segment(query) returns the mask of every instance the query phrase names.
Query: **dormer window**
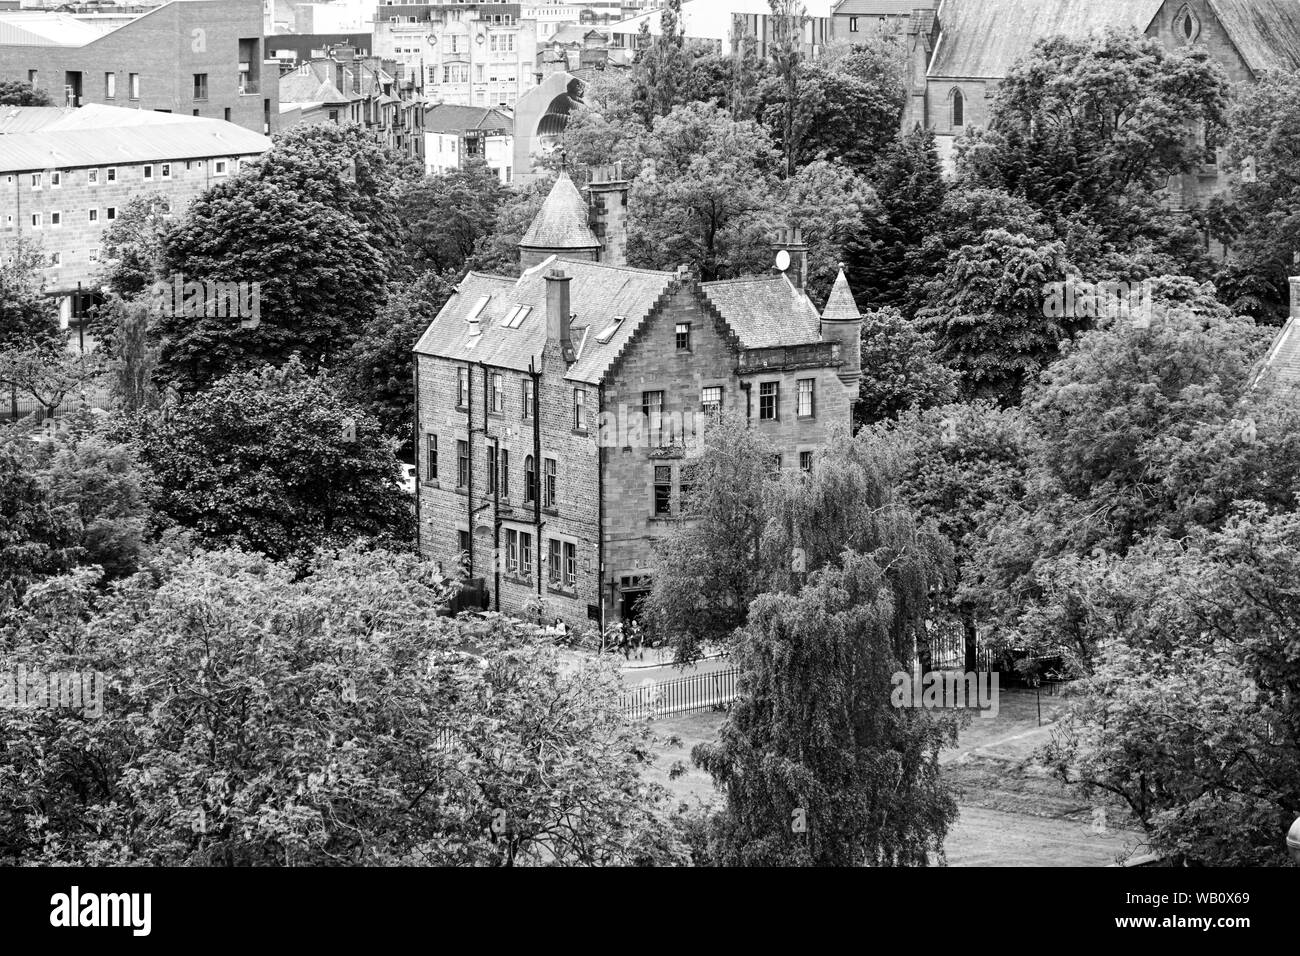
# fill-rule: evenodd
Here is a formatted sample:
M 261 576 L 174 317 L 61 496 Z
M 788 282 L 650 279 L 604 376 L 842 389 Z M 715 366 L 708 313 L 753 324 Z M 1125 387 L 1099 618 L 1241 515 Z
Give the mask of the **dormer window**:
M 621 315 L 614 318 L 612 322 L 596 336 L 596 341 L 600 344 L 608 344 L 619 329 L 624 319 Z

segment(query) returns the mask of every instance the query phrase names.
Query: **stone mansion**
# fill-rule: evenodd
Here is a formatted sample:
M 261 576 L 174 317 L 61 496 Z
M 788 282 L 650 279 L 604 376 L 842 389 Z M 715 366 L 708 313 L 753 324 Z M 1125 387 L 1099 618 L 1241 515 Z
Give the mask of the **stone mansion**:
M 744 416 L 778 448 L 780 469 L 808 469 L 837 426 L 850 424 L 860 376 L 861 317 L 842 272 L 821 315 L 803 291 L 807 253 L 797 230 L 785 230 L 775 245 L 777 269 L 768 275 L 702 283 L 684 269 L 673 272 L 629 268 L 624 260 L 629 182 L 617 166 L 594 169 L 586 199 L 566 172 L 562 172 L 521 242 L 519 278 L 469 273 L 415 346 L 419 540 L 423 555 L 450 568 L 463 559 L 495 609 L 518 614 L 542 601 L 548 618 L 560 617 L 575 628 L 635 619 L 638 601 L 649 591 L 653 541 L 681 517 L 681 504 L 701 442 L 693 424 L 718 409 Z

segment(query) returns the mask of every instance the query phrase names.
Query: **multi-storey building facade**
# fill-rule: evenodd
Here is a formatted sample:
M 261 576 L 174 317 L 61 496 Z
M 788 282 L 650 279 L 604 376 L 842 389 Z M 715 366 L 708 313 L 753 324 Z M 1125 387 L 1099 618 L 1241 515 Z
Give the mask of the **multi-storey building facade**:
M 158 195 L 168 203 L 172 214 L 178 214 L 200 193 L 270 148 L 271 139 L 225 121 L 92 105 L 79 108 L 0 107 L 0 255 L 19 240 L 37 243 L 50 258 L 45 276 L 47 291 L 59 297 L 65 326 L 84 315 L 85 300 L 100 286 L 102 236 L 129 202 L 142 195 Z
M 259 133 L 273 132 L 278 112 L 275 68 L 265 77 L 261 0 L 173 0 L 123 22 L 111 19 L 100 23 L 63 14 L 29 10 L 0 11 L 0 79 L 28 82 L 49 94 L 56 104 L 74 106 L 97 104 L 226 120 Z
M 513 121 L 510 116 L 494 109 L 439 104 L 426 108 L 424 122 L 424 155 L 426 173 L 442 174 L 476 161 L 483 162 L 497 173 L 503 185 L 510 184 L 514 178 L 513 164 L 514 160 Z
M 356 49 L 348 45 L 341 45 L 324 52 L 324 56 L 304 61 L 279 78 L 280 128 L 287 128 L 298 124 L 355 123 L 361 125 L 378 141 L 394 149 L 401 149 L 401 113 L 400 86 L 386 64 L 378 58 L 359 55 Z
M 768 436 L 781 454 L 774 467 L 806 470 L 839 426 L 848 427 L 860 377 L 861 318 L 842 274 L 821 316 L 803 292 L 807 252 L 795 230 L 781 237 L 777 273 L 727 281 L 700 282 L 689 273 L 633 269 L 624 264 L 627 183 L 617 166 L 595 171 L 585 201 L 567 173 L 561 174 L 520 245 L 521 277 L 469 274 L 417 344 L 418 526 L 423 554 L 451 568 L 464 556 L 471 576 L 482 579 L 495 607 L 518 614 L 538 602 L 573 626 L 628 620 L 649 588 L 654 540 L 684 517 L 682 507 L 707 415 L 737 414 Z
M 482 107 L 512 107 L 521 94 L 537 84 L 537 23 L 521 19 L 521 4 L 486 0 L 452 0 L 448 2 L 409 4 L 381 4 L 377 10 L 374 27 L 374 53 L 403 64 L 415 87 L 429 102 Z

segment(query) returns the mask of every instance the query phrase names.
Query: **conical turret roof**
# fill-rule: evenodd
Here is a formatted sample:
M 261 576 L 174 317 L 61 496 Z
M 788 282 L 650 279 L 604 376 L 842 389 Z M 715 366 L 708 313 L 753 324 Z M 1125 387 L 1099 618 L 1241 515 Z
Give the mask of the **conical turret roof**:
M 518 245 L 526 248 L 556 251 L 600 248 L 600 244 L 587 222 L 587 205 L 567 172 L 562 170 L 537 215 Z
M 836 321 L 856 320 L 861 318 L 861 313 L 855 301 L 842 266 L 822 314 L 823 320 Z

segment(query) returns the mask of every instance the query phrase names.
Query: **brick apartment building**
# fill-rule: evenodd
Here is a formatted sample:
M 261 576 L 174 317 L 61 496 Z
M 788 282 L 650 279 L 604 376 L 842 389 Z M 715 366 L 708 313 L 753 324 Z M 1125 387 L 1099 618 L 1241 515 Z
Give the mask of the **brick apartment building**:
M 152 193 L 164 197 L 175 215 L 208 186 L 236 172 L 241 164 L 262 154 L 272 146 L 268 137 L 220 120 L 93 105 L 77 108 L 45 107 L 0 107 L 0 257 L 18 240 L 36 241 L 51 258 L 45 277 L 47 291 L 59 298 L 64 326 L 76 323 L 93 301 L 99 282 L 102 235 L 131 199 Z
M 28 82 L 49 94 L 56 104 L 74 106 L 97 104 L 226 120 L 258 133 L 273 133 L 278 116 L 277 67 L 272 63 L 264 74 L 263 6 L 260 0 L 173 0 L 124 21 L 118 17 L 101 20 L 38 10 L 0 10 L 0 79 Z
M 576 626 L 634 619 L 638 602 L 648 591 L 653 540 L 678 520 L 700 442 L 693 425 L 716 410 L 743 414 L 780 449 L 780 469 L 808 468 L 837 425 L 849 425 L 860 376 L 861 318 L 842 273 L 822 316 L 803 293 L 807 250 L 789 230 L 776 257 L 784 273 L 702 283 L 688 273 L 632 269 L 624 264 L 627 183 L 617 166 L 594 170 L 586 201 L 563 172 L 519 246 L 523 273 L 518 279 L 470 272 L 416 346 L 419 533 L 422 553 L 451 569 L 465 553 L 472 577 L 481 578 L 495 608 L 518 614 L 540 598 L 548 613 Z

